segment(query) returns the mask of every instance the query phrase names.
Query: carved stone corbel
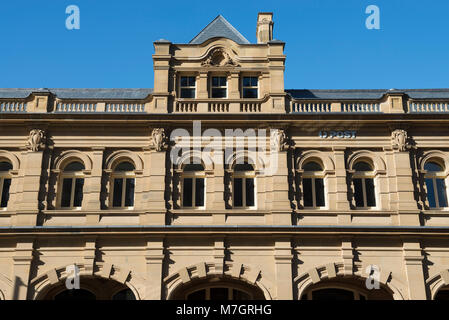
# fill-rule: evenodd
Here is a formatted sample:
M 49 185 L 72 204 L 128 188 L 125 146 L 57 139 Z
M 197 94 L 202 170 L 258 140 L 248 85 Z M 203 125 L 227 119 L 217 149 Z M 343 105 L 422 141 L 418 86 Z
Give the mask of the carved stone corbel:
M 401 129 L 397 129 L 393 131 L 392 132 L 391 137 L 393 150 L 394 149 L 396 149 L 402 152 L 406 151 L 411 148 L 411 146 L 408 135 L 406 130 Z
M 46 133 L 44 130 L 38 129 L 32 129 L 29 134 L 29 135 L 26 146 L 28 150 L 35 152 L 42 150 L 46 147 Z
M 152 139 L 152 146 L 156 151 L 160 152 L 165 150 L 167 146 L 167 139 L 164 128 L 154 128 L 151 135 Z

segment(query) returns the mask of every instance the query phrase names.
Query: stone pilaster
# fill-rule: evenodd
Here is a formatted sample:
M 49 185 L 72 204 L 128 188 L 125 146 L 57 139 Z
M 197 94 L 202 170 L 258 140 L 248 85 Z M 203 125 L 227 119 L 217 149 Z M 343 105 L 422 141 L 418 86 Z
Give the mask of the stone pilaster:
M 275 241 L 274 255 L 275 265 L 275 271 L 277 298 L 279 300 L 293 300 L 292 272 L 292 261 L 293 257 L 292 252 L 291 242 L 289 238 L 280 238 Z
M 426 292 L 425 281 L 423 271 L 423 263 L 424 257 L 422 253 L 422 249 L 419 241 L 412 239 L 404 240 L 403 247 L 403 253 L 405 268 L 408 284 L 408 289 L 409 299 L 414 300 L 426 300 Z
M 147 240 L 147 245 L 145 251 L 146 269 L 145 296 L 144 300 L 160 300 L 162 292 L 162 285 L 164 254 L 164 247 L 163 238 L 159 237 L 149 237 Z
M 165 225 L 165 219 L 166 208 L 165 201 L 165 188 L 166 166 L 166 150 L 157 151 L 152 149 L 149 153 L 149 182 L 150 180 L 149 188 L 146 195 L 147 199 L 147 208 L 144 218 L 143 224 L 156 225 Z
M 91 154 L 92 164 L 92 169 L 89 175 L 85 179 L 85 184 L 83 190 L 83 202 L 82 206 L 83 210 L 93 211 L 97 211 L 101 210 L 100 196 L 101 188 L 102 174 L 103 156 L 104 148 L 94 148 Z M 99 220 L 99 214 L 88 214 L 87 217 L 87 223 L 93 225 L 98 224 Z
M 27 296 L 30 273 L 32 263 L 33 259 L 34 247 L 34 243 L 33 239 L 26 239 L 22 238 L 17 242 L 13 258 L 13 286 L 11 294 L 11 300 L 26 300 Z
M 333 147 L 333 154 L 335 166 L 334 189 L 330 192 L 329 197 L 330 202 L 329 205 L 329 209 L 333 210 L 344 211 L 349 211 L 350 209 L 348 198 L 347 176 L 345 164 L 345 147 Z M 331 201 L 331 196 L 332 192 L 335 192 L 334 197 L 336 201 Z M 350 221 L 346 221 L 344 222 L 350 223 Z
M 341 250 L 342 258 L 344 266 L 344 275 L 347 276 L 351 276 L 353 275 L 354 265 L 354 253 L 353 249 L 352 240 L 348 238 L 343 238 L 341 244 Z
M 289 197 L 289 189 L 288 185 L 289 181 L 288 176 L 287 158 L 288 152 L 286 151 L 272 152 L 270 162 L 271 170 L 268 168 L 267 172 L 271 173 L 272 187 L 271 191 L 272 193 L 271 207 L 273 218 L 273 225 L 292 225 L 291 211 L 292 213 Z M 271 163 L 272 157 L 276 157 L 274 163 Z

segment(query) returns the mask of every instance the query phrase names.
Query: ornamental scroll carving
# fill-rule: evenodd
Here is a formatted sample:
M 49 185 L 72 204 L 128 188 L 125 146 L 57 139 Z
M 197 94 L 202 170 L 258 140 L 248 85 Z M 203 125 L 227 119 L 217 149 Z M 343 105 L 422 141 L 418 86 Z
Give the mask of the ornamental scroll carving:
M 36 152 L 41 150 L 45 148 L 46 142 L 46 134 L 44 130 L 38 129 L 34 129 L 32 130 L 31 130 L 28 138 L 26 147 L 30 150 L 34 152 Z
M 203 66 L 218 66 L 216 67 L 225 66 L 239 66 L 230 56 L 223 48 L 217 48 L 212 51 L 209 54 L 206 60 L 205 60 L 200 64 Z
M 166 138 L 165 129 L 163 128 L 154 128 L 151 135 L 152 137 L 152 143 L 155 150 L 159 152 L 164 150 L 166 146 Z
M 392 132 L 391 140 L 392 138 L 392 145 L 394 149 L 397 149 L 402 152 L 405 151 L 410 148 L 410 144 L 408 140 L 408 136 L 406 131 L 401 129 L 397 129 Z

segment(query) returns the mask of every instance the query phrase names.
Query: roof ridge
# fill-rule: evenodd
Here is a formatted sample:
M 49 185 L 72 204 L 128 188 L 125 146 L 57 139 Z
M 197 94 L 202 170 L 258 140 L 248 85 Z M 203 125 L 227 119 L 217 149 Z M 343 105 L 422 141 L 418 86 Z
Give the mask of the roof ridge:
M 215 18 L 194 37 L 188 44 L 198 44 L 203 42 L 215 36 L 218 36 L 218 34 L 214 34 L 214 32 L 210 32 L 209 36 L 207 33 L 218 21 L 222 22 L 225 26 L 227 28 L 230 30 L 231 34 L 229 37 L 224 34 L 221 35 L 224 37 L 233 40 L 238 43 L 249 44 L 251 43 L 223 16 L 220 14 Z M 200 41 L 201 36 L 204 36 L 205 39 Z M 211 31 L 216 31 L 215 29 Z

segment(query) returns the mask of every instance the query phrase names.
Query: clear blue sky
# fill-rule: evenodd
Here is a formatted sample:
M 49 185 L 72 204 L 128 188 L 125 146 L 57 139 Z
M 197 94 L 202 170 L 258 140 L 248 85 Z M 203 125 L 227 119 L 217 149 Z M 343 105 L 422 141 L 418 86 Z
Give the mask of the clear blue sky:
M 293 1 L 271 0 L 184 1 L 92 0 L 19 0 L 11 1 L 3 0 L 0 4 L 0 87 L 115 88 L 153 88 L 152 54 L 154 41 L 161 38 L 177 43 L 186 43 L 220 13 L 251 42 L 255 42 L 257 12 L 262 11 L 274 11 L 274 37 L 286 42 L 285 52 L 287 56 L 285 83 L 286 89 L 415 88 L 449 88 L 449 0 L 443 0 L 297 0 Z M 72 4 L 78 5 L 81 12 L 81 29 L 69 31 L 65 28 L 66 7 Z M 380 30 L 367 30 L 365 8 L 372 3 L 380 8 Z

